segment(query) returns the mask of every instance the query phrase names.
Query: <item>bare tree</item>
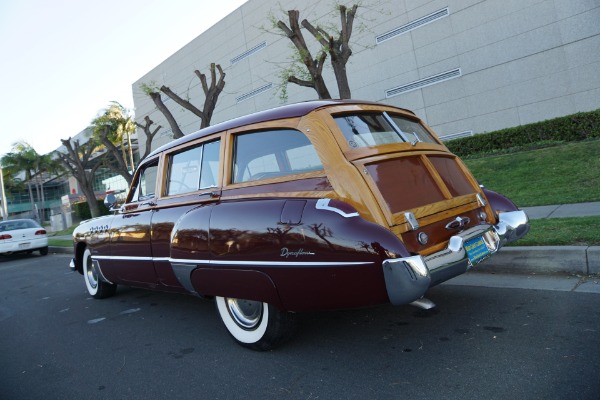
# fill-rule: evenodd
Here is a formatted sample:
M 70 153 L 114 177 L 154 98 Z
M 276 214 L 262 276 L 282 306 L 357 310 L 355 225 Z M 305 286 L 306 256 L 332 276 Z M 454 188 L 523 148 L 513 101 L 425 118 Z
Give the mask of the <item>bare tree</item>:
M 70 137 L 68 140 L 60 139 L 65 148 L 66 152 L 57 151 L 56 154 L 71 176 L 75 177 L 84 195 L 89 206 L 92 217 L 100 216 L 100 210 L 95 195 L 93 184 L 94 175 L 97 170 L 102 164 L 99 160 L 93 159 L 93 155 L 97 155 L 97 144 L 92 138 L 84 144 L 80 144 L 79 140 L 72 141 Z
M 151 145 L 152 147 L 152 142 L 155 136 L 162 127 L 163 126 L 159 125 L 152 130 L 151 126 L 155 123 L 148 117 L 150 116 L 145 116 L 144 120 L 145 124 L 143 125 L 135 122 L 136 126 L 137 126 L 143 130 L 146 136 L 145 148 L 143 153 L 140 153 L 140 160 L 142 160 L 148 156 L 152 150 Z
M 307 78 L 298 77 L 298 69 L 293 66 L 284 71 L 283 77 L 289 82 L 302 86 L 314 88 L 320 99 L 330 99 L 331 95 L 322 76 L 323 68 L 328 54 L 330 57 L 338 88 L 339 98 L 344 99 L 351 98 L 351 92 L 348 80 L 346 65 L 352 53 L 349 43 L 352 34 L 355 17 L 359 5 L 355 4 L 349 9 L 345 6 L 339 4 L 340 24 L 339 32 L 331 33 L 321 26 L 315 26 L 306 19 L 299 23 L 299 10 L 288 10 L 289 26 L 280 20 L 276 22 L 276 26 L 291 40 L 297 51 L 295 58 L 305 66 L 308 73 Z M 305 28 L 321 46 L 316 58 L 312 55 L 302 33 L 301 26 Z
M 310 22 L 305 19 L 302 22 L 302 26 L 307 29 L 320 44 L 328 51 L 338 87 L 339 95 L 340 99 L 347 99 L 351 98 L 351 93 L 348 81 L 346 66 L 348 60 L 352 54 L 352 50 L 349 45 L 350 38 L 352 34 L 354 20 L 358 7 L 357 3 L 349 10 L 343 5 L 339 5 L 340 21 L 341 29 L 337 33 L 337 38 L 330 34 L 320 27 L 314 27 Z
M 327 57 L 327 53 L 323 51 L 319 52 L 318 58 L 314 58 L 307 45 L 301 30 L 299 22 L 299 10 L 288 10 L 289 27 L 282 20 L 277 21 L 277 26 L 292 42 L 298 51 L 297 56 L 306 67 L 310 78 L 308 79 L 302 79 L 291 73 L 285 73 L 285 78 L 288 82 L 296 84 L 300 86 L 312 88 L 316 91 L 319 99 L 330 99 L 331 96 L 322 76 L 323 68 Z
M 158 90 L 143 84 L 142 88 L 151 98 L 160 112 L 164 115 L 172 130 L 174 140 L 184 136 L 176 120 L 171 112 L 166 106 L 163 101 L 159 91 L 163 93 L 182 107 L 200 118 L 200 129 L 209 126 L 218 99 L 225 85 L 225 74 L 222 68 L 219 64 L 211 63 L 210 68 L 210 84 L 208 83 L 206 75 L 197 70 L 193 71 L 200 80 L 205 97 L 205 100 L 201 110 L 189 101 L 179 96 L 168 87 L 163 84 Z M 219 73 L 219 79 L 216 75 L 217 69 Z

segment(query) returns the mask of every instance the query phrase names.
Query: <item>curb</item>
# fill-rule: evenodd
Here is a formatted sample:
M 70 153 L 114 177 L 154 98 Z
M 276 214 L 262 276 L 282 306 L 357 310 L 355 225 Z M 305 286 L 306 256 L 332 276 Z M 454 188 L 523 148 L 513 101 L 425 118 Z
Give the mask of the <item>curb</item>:
M 60 254 L 73 254 L 73 248 L 71 247 L 51 246 L 49 246 L 49 253 Z
M 600 246 L 525 246 L 521 247 L 509 247 L 503 248 L 496 254 L 480 266 L 481 271 L 513 273 L 567 273 L 591 275 L 600 274 Z

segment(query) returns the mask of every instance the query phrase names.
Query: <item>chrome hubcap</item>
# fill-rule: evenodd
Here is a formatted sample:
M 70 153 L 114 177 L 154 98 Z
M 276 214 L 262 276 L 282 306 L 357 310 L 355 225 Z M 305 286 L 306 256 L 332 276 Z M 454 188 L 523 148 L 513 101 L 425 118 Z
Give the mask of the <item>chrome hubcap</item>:
M 260 324 L 262 317 L 263 309 L 262 302 L 256 301 L 227 298 L 226 301 L 227 307 L 230 314 L 236 324 L 245 329 L 251 329 Z
M 86 276 L 89 283 L 92 288 L 96 288 L 98 284 L 98 275 L 95 267 L 91 257 L 88 257 L 88 258 L 86 262 L 87 269 Z

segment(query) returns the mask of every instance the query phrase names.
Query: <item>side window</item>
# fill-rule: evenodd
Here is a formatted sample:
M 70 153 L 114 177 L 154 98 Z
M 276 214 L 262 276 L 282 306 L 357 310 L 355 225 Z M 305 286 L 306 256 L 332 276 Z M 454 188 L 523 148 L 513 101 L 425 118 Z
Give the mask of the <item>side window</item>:
M 176 154 L 171 157 L 167 195 L 175 195 L 194 191 L 198 189 L 198 184 L 200 175 L 201 165 L 202 147 L 200 146 Z
M 203 153 L 201 169 L 200 189 L 214 187 L 218 186 L 219 158 L 220 154 L 220 141 L 216 141 L 214 142 L 208 143 L 203 146 Z
M 320 160 L 311 142 L 302 132 L 289 129 L 256 132 L 243 134 L 235 136 L 234 151 L 234 159 L 232 183 L 238 183 L 318 170 L 323 168 Z
M 214 187 L 218 184 L 220 141 L 213 141 L 172 155 L 170 159 L 169 175 L 167 191 L 168 196 L 192 192 L 203 188 Z
M 155 191 L 158 169 L 158 162 L 156 161 L 142 168 L 138 176 L 138 180 L 134 184 L 135 186 L 134 193 L 130 201 L 134 202 L 146 200 L 155 197 Z

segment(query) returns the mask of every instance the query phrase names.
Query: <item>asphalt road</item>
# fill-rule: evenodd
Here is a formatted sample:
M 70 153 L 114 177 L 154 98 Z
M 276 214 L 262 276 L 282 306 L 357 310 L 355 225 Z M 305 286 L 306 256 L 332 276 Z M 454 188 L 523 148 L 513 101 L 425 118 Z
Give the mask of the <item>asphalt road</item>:
M 598 399 L 600 395 L 600 295 L 596 293 L 442 285 L 431 290 L 428 296 L 439 306 L 428 313 L 410 306 L 401 307 L 383 306 L 371 309 L 300 314 L 300 329 L 290 343 L 275 351 L 260 354 L 240 347 L 230 339 L 218 317 L 212 301 L 186 296 L 120 288 L 114 298 L 99 300 L 88 298 L 81 275 L 69 272 L 67 255 L 0 257 L 0 398 L 5 399 L 316 399 Z

